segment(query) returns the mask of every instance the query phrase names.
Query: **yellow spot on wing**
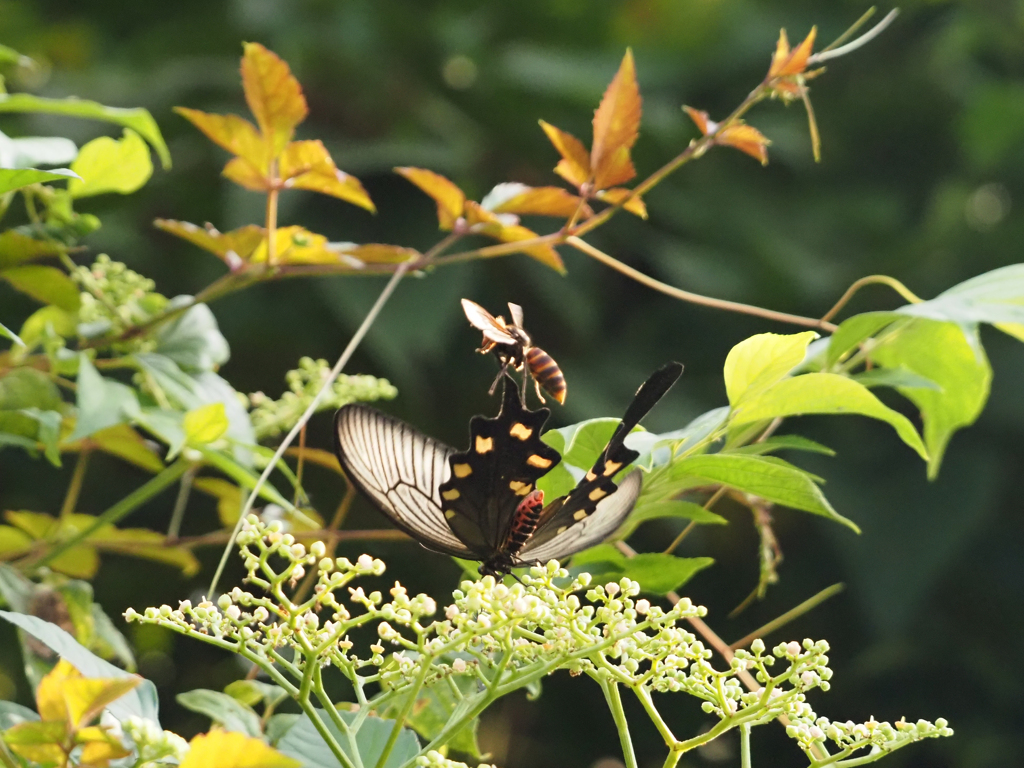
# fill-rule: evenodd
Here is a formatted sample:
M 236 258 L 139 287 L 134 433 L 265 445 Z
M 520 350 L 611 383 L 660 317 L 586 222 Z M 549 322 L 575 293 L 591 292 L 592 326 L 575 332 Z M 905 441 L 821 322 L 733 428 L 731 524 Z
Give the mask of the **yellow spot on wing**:
M 568 526 L 562 526 L 556 531 L 556 535 L 564 532 L 567 530 Z
M 483 454 L 492 450 L 493 446 L 493 439 L 476 436 L 475 449 L 477 453 Z
M 542 469 L 547 468 L 552 465 L 552 461 L 535 454 L 527 458 L 527 463 L 535 467 L 542 468 Z
M 600 488 L 595 488 L 589 495 L 590 500 L 597 501 L 607 495 L 606 491 Z
M 527 495 L 532 489 L 532 484 L 524 483 L 520 481 L 512 480 L 509 484 L 510 489 L 514 491 L 516 495 L 523 496 Z
M 454 464 L 453 467 L 454 474 L 459 478 L 464 478 L 468 476 L 472 473 L 472 469 L 469 464 L 462 463 L 458 464 Z
M 607 461 L 604 466 L 603 475 L 606 476 L 612 476 L 621 468 L 622 464 L 621 462 L 615 462 Z
M 442 493 L 442 497 L 446 500 L 450 500 L 449 501 L 457 499 L 460 497 L 460 492 L 456 489 L 450 489 Z
M 533 429 L 526 427 L 524 424 L 516 422 L 510 430 L 510 434 L 520 440 L 523 441 L 527 440 L 533 433 Z
M 586 475 L 586 480 L 589 481 L 593 481 L 598 476 L 592 471 L 588 471 Z
M 587 510 L 582 509 L 573 514 L 573 519 L 577 521 L 581 521 L 587 517 Z
M 446 519 L 452 519 L 457 513 L 453 510 L 446 510 L 445 515 Z

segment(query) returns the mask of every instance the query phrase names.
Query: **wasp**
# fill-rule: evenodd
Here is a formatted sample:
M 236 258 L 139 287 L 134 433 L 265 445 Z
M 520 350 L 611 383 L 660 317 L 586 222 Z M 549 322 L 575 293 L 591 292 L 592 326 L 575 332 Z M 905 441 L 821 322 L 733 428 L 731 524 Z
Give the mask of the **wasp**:
M 477 351 L 483 355 L 493 351 L 502 367 L 490 390 L 491 394 L 509 367 L 519 372 L 525 367 L 534 381 L 536 393 L 541 402 L 545 402 L 541 388 L 560 404 L 564 404 L 567 388 L 563 373 L 553 358 L 542 349 L 533 345 L 530 337 L 523 327 L 523 310 L 518 304 L 508 303 L 512 322 L 506 322 L 502 316 L 494 317 L 481 306 L 467 299 L 462 299 L 462 307 L 471 325 L 483 333 L 483 344 Z M 524 395 L 525 393 L 526 377 L 524 373 Z

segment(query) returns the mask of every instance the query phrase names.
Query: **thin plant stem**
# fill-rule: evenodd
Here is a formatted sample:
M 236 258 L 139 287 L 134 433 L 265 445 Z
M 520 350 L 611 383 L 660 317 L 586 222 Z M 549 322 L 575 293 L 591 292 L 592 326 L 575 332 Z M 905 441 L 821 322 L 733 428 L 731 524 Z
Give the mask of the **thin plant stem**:
M 575 236 L 566 237 L 566 243 L 632 279 L 648 287 L 677 299 L 701 306 L 761 317 L 765 319 L 832 332 L 838 327 L 824 320 L 775 311 L 752 305 L 709 297 L 676 288 L 655 279 L 618 260 Z
M 325 394 L 340 374 L 406 271 L 406 264 L 400 264 L 338 360 L 318 392 L 297 423 L 284 439 L 265 469 L 258 479 L 243 507 L 238 521 L 221 558 L 207 594 L 213 595 L 230 553 L 234 540 L 251 509 L 260 491 L 284 453 L 294 440 L 300 430 L 315 412 Z
M 114 524 L 174 483 L 187 471 L 189 464 L 182 460 L 178 460 L 163 470 L 143 485 L 99 515 L 92 524 L 71 537 L 57 544 L 40 558 L 30 564 L 35 567 L 46 565 L 65 552 L 85 540 L 99 529 L 106 525 Z
M 60 519 L 66 519 L 74 512 L 77 505 L 88 464 L 91 451 L 87 447 L 83 447 L 77 458 L 73 473 L 60 510 Z
M 415 704 L 420 691 L 431 669 L 429 663 L 424 663 L 420 672 L 417 676 L 403 706 L 395 720 L 390 734 L 382 752 L 374 768 L 384 768 L 405 723 Z
M 836 303 L 822 318 L 822 322 L 826 322 L 835 317 L 860 289 L 868 285 L 877 284 L 887 285 L 910 303 L 921 303 L 923 300 L 911 291 L 901 281 L 886 275 L 871 275 L 860 278 L 853 283 Z
M 297 507 L 300 501 L 301 487 L 304 465 L 304 456 L 306 444 L 306 433 L 307 435 L 306 425 L 304 424 L 299 433 L 299 448 L 294 487 L 293 505 Z
M 889 26 L 899 13 L 899 8 L 894 8 L 870 30 L 850 43 L 835 48 L 835 43 L 824 50 L 809 57 L 807 65 L 813 65 L 849 54 L 870 42 L 880 34 Z M 859 20 L 854 28 L 863 22 Z
M 617 682 L 609 680 L 602 680 L 601 686 L 618 731 L 626 768 L 637 768 L 637 761 L 629 732 L 628 723 L 622 704 Z
M 274 266 L 277 260 L 276 245 L 276 237 L 279 190 L 276 185 L 277 177 L 277 159 L 271 161 L 268 171 L 270 186 L 267 194 L 265 224 L 267 239 L 267 266 Z
M 768 635 L 816 607 L 845 589 L 845 584 L 837 583 L 819 592 L 815 595 L 740 639 L 730 644 L 730 648 L 735 649 L 744 648 L 757 637 L 763 639 Z
M 200 468 L 200 464 L 194 464 L 189 467 L 180 480 L 179 492 L 175 502 L 170 522 L 168 526 L 167 537 L 172 542 L 178 539 L 183 518 L 188 502 L 195 477 Z
M 682 542 L 697 525 L 696 521 L 691 521 L 680 533 L 664 551 L 665 554 L 671 554 Z M 703 509 L 708 510 L 724 496 L 727 490 L 726 486 L 722 486 L 713 494 L 703 506 Z
M 741 768 L 752 768 L 750 749 L 750 731 L 751 727 L 749 723 L 742 723 L 739 725 L 740 737 L 740 746 Z

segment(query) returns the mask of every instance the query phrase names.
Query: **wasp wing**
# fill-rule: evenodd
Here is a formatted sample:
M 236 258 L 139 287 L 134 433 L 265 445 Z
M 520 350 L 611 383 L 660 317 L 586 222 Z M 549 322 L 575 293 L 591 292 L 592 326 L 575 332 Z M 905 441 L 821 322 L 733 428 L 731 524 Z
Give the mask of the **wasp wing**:
M 481 331 L 486 339 L 498 344 L 519 345 L 519 341 L 503 329 L 495 317 L 478 304 L 467 299 L 462 299 L 461 301 L 464 312 L 471 325 Z
M 519 554 L 520 559 L 545 562 L 551 559 L 561 559 L 601 543 L 620 527 L 634 507 L 641 490 L 642 480 L 642 471 L 636 468 L 624 478 L 615 491 L 596 504 L 593 512 L 578 522 L 570 521 L 564 526 L 557 522 L 548 525 L 553 528 L 552 535 L 547 537 L 534 537 Z
M 513 323 L 520 328 L 524 328 L 524 314 L 521 306 L 517 304 L 509 302 L 508 305 Z
M 335 421 L 335 451 L 346 475 L 394 525 L 414 538 L 427 549 L 462 558 L 475 558 L 474 553 L 457 538 L 447 524 L 441 505 L 440 487 L 448 478 L 451 470 L 448 460 L 455 450 L 421 433 L 406 423 L 364 405 L 352 404 L 339 409 Z

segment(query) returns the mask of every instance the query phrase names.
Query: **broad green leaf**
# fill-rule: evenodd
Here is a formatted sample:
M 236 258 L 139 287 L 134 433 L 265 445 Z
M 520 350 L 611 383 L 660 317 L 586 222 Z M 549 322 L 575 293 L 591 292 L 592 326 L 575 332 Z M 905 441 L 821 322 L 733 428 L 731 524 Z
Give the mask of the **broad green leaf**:
M 78 416 L 74 432 L 67 439 L 72 441 L 91 435 L 103 429 L 138 418 L 141 413 L 137 397 L 133 389 L 119 382 L 102 377 L 84 352 L 79 354 L 79 373 L 77 383 L 77 398 Z
M 226 693 L 205 689 L 196 689 L 176 695 L 176 701 L 188 710 L 208 716 L 215 725 L 219 725 L 228 731 L 239 732 L 252 737 L 260 737 L 262 733 L 259 716 L 249 707 Z
M 167 546 L 167 538 L 162 534 L 148 529 L 138 528 L 116 528 L 112 524 L 100 528 L 88 537 L 88 544 L 106 552 L 112 552 L 159 562 L 180 569 L 185 577 L 194 576 L 200 569 L 200 563 L 193 553 L 186 548 Z M 74 515 L 73 518 L 81 518 L 76 527 L 79 532 L 95 523 L 95 517 L 84 515 Z
M 649 521 L 659 519 L 687 519 L 699 524 L 724 524 L 728 522 L 724 517 L 705 509 L 700 505 L 692 502 L 677 500 L 644 501 L 642 495 L 636 506 L 614 535 L 614 539 L 626 539 L 642 524 Z
M 724 367 L 724 378 L 729 402 L 734 407 L 743 400 L 751 397 L 787 376 L 804 358 L 808 344 L 818 336 L 813 330 L 790 335 L 759 334 L 742 341 L 731 349 L 727 356 Z
M 537 481 L 536 485 L 538 489 L 544 492 L 546 499 L 551 500 L 568 494 L 576 485 L 578 481 L 561 462 L 556 465 Z
M 136 662 L 132 648 L 129 642 L 98 603 L 92 602 L 90 610 L 94 631 L 91 645 L 99 654 L 108 659 L 117 659 L 131 672 L 136 672 Z
M 11 701 L 0 700 L 0 732 L 5 731 L 14 726 L 23 722 L 38 722 L 40 719 L 38 714 L 32 710 L 28 708 Z
M 200 734 L 191 740 L 189 752 L 180 764 L 180 768 L 299 768 L 300 762 L 282 754 L 258 738 L 239 733 L 215 730 L 205 734 Z
M 252 707 L 261 703 L 271 706 L 275 706 L 288 697 L 287 692 L 279 686 L 255 680 L 242 679 L 231 682 L 224 689 L 224 693 L 246 706 Z
M 993 372 L 979 344 L 968 339 L 963 329 L 954 323 L 919 320 L 906 328 L 872 353 L 872 359 L 890 370 L 905 370 L 935 384 L 932 388 L 899 386 L 899 391 L 920 409 L 924 427 L 924 437 L 929 456 L 928 475 L 933 479 L 937 474 L 948 442 L 957 430 L 974 423 L 983 409 L 988 397 Z
M 1024 323 L 1024 264 L 1013 264 L 983 274 L 952 287 L 932 300 L 899 308 L 897 312 L 903 315 L 928 318 L 939 321 L 948 321 L 963 325 L 981 322 L 994 324 L 1005 323 Z
M 105 106 L 96 102 L 74 98 L 56 99 L 41 97 L 23 93 L 0 95 L 0 112 L 29 112 L 58 114 L 82 118 L 99 120 L 121 125 L 138 133 L 149 142 L 160 158 L 164 169 L 170 168 L 171 164 L 170 154 L 157 125 L 149 112 L 142 108 L 125 109 Z
M 267 722 L 265 730 L 265 736 L 271 745 L 277 747 L 280 741 L 284 736 L 295 724 L 299 720 L 301 716 L 297 714 L 287 713 L 281 713 L 272 715 Z
M 32 260 L 40 258 L 57 256 L 67 251 L 63 245 L 50 241 L 36 239 L 14 229 L 0 233 L 0 269 L 16 266 Z
M 182 424 L 184 413 L 179 411 L 168 410 L 155 407 L 144 407 L 136 419 L 137 425 L 166 444 L 169 448 L 165 459 L 169 462 L 176 458 L 185 445 L 185 436 Z
M 156 336 L 157 346 L 155 352 L 173 360 L 185 372 L 213 371 L 229 360 L 230 354 L 229 344 L 220 331 L 216 319 L 207 305 L 197 304 L 186 311 L 179 317 L 161 327 Z M 191 300 L 191 297 L 175 297 L 172 302 Z
M 729 414 L 729 407 L 724 406 L 707 412 L 695 418 L 685 427 L 670 432 L 658 434 L 637 430 L 628 435 L 624 441 L 627 447 L 641 454 L 634 464 L 649 469 L 657 468 L 668 464 L 675 454 L 689 453 L 724 425 Z
M 590 469 L 604 450 L 620 422 L 618 418 L 596 418 L 576 424 L 567 445 L 566 451 L 562 462 L 584 470 Z
M 421 690 L 406 721 L 408 726 L 414 730 L 425 741 L 429 742 L 439 735 L 459 703 L 448 682 L 443 680 Z M 447 745 L 455 751 L 479 759 L 481 755 L 477 739 L 479 719 L 475 719 L 446 741 Z M 478 680 L 469 676 L 454 676 L 450 679 L 455 683 L 465 696 L 471 695 L 476 691 Z M 389 706 L 381 715 L 389 719 L 397 716 L 401 706 Z M 449 662 L 455 659 L 447 657 L 441 660 Z
M 611 544 L 603 544 L 574 555 L 572 562 L 574 572 L 590 572 L 598 582 L 615 581 L 625 577 L 638 582 L 642 592 L 659 595 L 663 595 L 677 590 L 687 583 L 695 574 L 714 563 L 713 558 L 682 558 L 662 553 L 644 553 L 628 558 Z
M 126 128 L 122 139 L 116 140 L 105 136 L 94 139 L 82 147 L 71 168 L 80 177 L 69 182 L 68 189 L 73 199 L 113 192 L 128 194 L 141 188 L 151 177 L 153 169 L 149 148 L 137 132 Z
M 866 340 L 890 325 L 902 319 L 897 312 L 869 312 L 852 316 L 840 324 L 838 328 L 829 338 L 828 350 L 826 360 L 826 367 L 830 367 L 841 360 L 849 352 Z
M 771 437 L 762 441 L 730 449 L 729 453 L 735 453 L 757 455 L 762 455 L 788 449 L 803 451 L 831 456 L 835 456 L 835 451 L 817 442 L 798 435 L 780 435 Z
M 13 369 L 0 378 L 0 410 L 15 410 L 34 407 L 44 410 L 56 410 L 62 406 L 60 391 L 52 380 L 42 372 L 33 368 L 22 367 Z
M 187 441 L 191 444 L 206 444 L 217 440 L 225 433 L 229 425 L 223 403 L 217 402 L 187 412 L 184 417 L 183 424 Z
M 927 461 L 928 454 L 919 434 L 907 418 L 886 406 L 865 387 L 845 376 L 827 373 L 809 373 L 780 381 L 742 404 L 731 416 L 730 425 L 736 426 L 783 417 L 813 414 L 857 414 L 881 420 L 891 425 L 903 441 Z
M 0 525 L 0 554 L 5 560 L 12 559 L 15 554 L 26 552 L 31 546 L 34 540 L 28 534 L 14 527 L 5 525 Z M 0 588 L 0 594 L 2 594 L 2 588 Z
M 19 189 L 37 183 L 60 180 L 77 179 L 79 178 L 73 170 L 63 168 L 46 170 L 30 168 L 14 169 L 0 168 L 0 194 Z
M 164 464 L 157 453 L 150 447 L 138 432 L 127 424 L 119 424 L 99 431 L 84 440 L 93 449 L 113 455 L 150 472 L 159 472 L 164 468 Z M 62 443 L 61 451 L 79 451 L 85 446 L 82 441 Z
M 55 305 L 69 312 L 77 312 L 81 305 L 79 288 L 63 271 L 55 267 L 33 264 L 9 267 L 0 272 L 0 277 L 7 280 L 14 288 L 43 303 Z
M 34 616 L 0 610 L 0 616 L 31 635 L 72 664 L 84 676 L 90 678 L 110 678 L 131 677 L 132 675 L 93 654 L 65 631 L 56 625 Z M 138 687 L 110 704 L 107 709 L 121 723 L 131 716 L 138 716 L 159 724 L 157 691 L 152 683 L 144 680 Z
M 279 741 L 278 748 L 281 752 L 299 760 L 304 768 L 333 768 L 339 764 L 332 752 L 307 716 L 303 715 Z M 395 721 L 376 717 L 368 717 L 363 722 L 356 736 L 356 745 L 363 766 L 376 766 L 393 729 Z M 420 750 L 419 741 L 412 730 L 403 727 L 387 760 L 381 768 L 398 768 L 413 759 Z M 346 753 L 350 755 L 348 743 L 323 710 L 317 710 L 318 715 Z M 348 712 L 337 712 L 346 723 L 351 723 L 356 715 Z
M 730 454 L 714 454 L 686 458 L 673 465 L 671 469 L 672 477 L 677 481 L 697 478 L 704 484 L 719 484 L 760 497 L 774 503 L 823 516 L 846 525 L 858 533 L 860 529 L 851 521 L 837 513 L 831 506 L 809 474 L 794 466 L 775 458 Z
M 11 566 L 5 563 L 0 563 L 0 598 L 5 606 L 16 613 L 24 613 L 28 611 L 31 599 L 36 589 L 36 585 Z
M 31 169 L 38 165 L 65 165 L 75 159 L 78 149 L 74 142 L 68 139 L 59 137 L 27 137 L 11 138 L 0 131 L 0 168 L 9 169 Z
M 853 380 L 868 388 L 884 386 L 895 388 L 920 389 L 920 388 L 941 391 L 941 387 L 933 381 L 911 371 L 904 367 L 894 368 L 875 368 L 852 376 Z
M 0 336 L 9 339 L 16 344 L 25 347 L 26 343 L 16 334 L 0 322 Z
M 13 64 L 25 67 L 32 67 L 37 64 L 31 58 L 20 53 L 14 49 L 4 45 L 0 45 L 0 63 L 7 64 Z M 1 726 L 0 730 L 4 730 Z
M 22 326 L 20 335 L 23 341 L 27 346 L 32 347 L 41 342 L 51 332 L 65 338 L 73 337 L 76 333 L 77 323 L 77 314 L 72 313 L 53 305 L 48 305 L 37 310 L 27 318 Z

